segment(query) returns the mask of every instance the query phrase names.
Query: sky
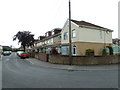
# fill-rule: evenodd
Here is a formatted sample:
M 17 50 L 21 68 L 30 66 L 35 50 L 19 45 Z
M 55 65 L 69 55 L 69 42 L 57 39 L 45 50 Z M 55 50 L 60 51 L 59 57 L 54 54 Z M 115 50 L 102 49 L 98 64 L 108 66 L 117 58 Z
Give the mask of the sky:
M 66 20 L 68 19 L 68 1 L 70 0 L 0 0 L 0 45 L 6 45 L 8 46 L 13 45 L 13 47 L 18 47 L 21 45 L 19 44 L 18 46 L 18 41 L 13 41 L 12 39 L 15 34 L 19 31 L 30 31 L 32 35 L 33 33 L 35 36 L 33 37 L 37 40 L 38 36 L 43 35 L 48 31 L 49 31 L 55 28 L 63 28 L 64 25 Z M 97 25 L 113 30 L 112 38 L 117 38 L 118 36 L 118 4 L 119 0 L 71 0 L 71 17 L 72 19 L 80 21 L 83 20 Z

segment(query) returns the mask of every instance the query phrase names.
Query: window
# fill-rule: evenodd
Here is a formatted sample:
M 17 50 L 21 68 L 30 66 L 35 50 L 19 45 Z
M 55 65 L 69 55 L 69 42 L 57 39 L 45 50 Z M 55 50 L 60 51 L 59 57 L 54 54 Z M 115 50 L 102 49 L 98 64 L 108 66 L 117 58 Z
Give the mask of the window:
M 68 33 L 66 33 L 68 32 L 64 33 L 64 40 L 67 40 L 68 38 Z
M 51 48 L 46 48 L 46 53 L 49 54 L 51 53 Z
M 42 45 L 44 45 L 44 41 L 43 40 Z
M 62 55 L 69 55 L 69 46 L 62 46 L 61 51 Z
M 53 43 L 53 38 L 51 38 L 51 43 Z
M 61 36 L 58 36 L 58 41 L 61 41 Z
M 47 41 L 45 41 L 45 44 L 47 44 Z
M 47 35 L 48 37 L 48 32 Z
M 54 31 L 52 31 L 52 35 L 54 35 Z
M 47 44 L 49 44 L 49 40 L 47 40 Z
M 46 35 L 44 36 L 48 36 L 48 32 L 44 34 Z
M 102 40 L 102 31 L 100 31 L 100 37 Z
M 73 38 L 76 37 L 76 30 L 74 30 L 76 29 L 72 30 L 72 36 Z

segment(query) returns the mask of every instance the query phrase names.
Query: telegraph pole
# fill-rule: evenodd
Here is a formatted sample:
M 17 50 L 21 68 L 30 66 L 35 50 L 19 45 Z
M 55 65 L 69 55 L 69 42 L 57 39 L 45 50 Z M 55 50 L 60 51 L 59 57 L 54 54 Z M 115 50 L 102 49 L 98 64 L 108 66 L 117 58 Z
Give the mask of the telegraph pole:
M 69 1 L 69 65 L 72 65 L 72 47 L 71 34 L 71 4 L 70 0 Z
M 106 42 L 105 44 L 106 40 L 105 37 L 106 39 L 106 35 L 105 34 L 106 34 L 104 29 L 104 49 L 106 48 Z

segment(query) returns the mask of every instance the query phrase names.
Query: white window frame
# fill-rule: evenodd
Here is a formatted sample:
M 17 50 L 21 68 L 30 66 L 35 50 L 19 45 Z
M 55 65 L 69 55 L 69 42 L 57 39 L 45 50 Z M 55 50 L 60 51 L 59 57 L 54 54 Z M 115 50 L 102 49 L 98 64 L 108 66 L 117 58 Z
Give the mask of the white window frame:
M 65 32 L 63 38 L 64 36 L 64 40 L 67 40 L 68 38 L 68 32 Z
M 76 29 L 73 29 L 72 32 L 72 38 L 75 38 L 76 36 Z
M 54 31 L 52 31 L 52 35 L 54 35 Z
M 58 36 L 58 41 L 61 41 L 61 36 L 62 35 Z
M 51 42 L 53 45 L 53 38 L 51 38 Z
M 61 50 L 62 55 L 69 55 L 69 46 L 63 46 L 62 45 Z

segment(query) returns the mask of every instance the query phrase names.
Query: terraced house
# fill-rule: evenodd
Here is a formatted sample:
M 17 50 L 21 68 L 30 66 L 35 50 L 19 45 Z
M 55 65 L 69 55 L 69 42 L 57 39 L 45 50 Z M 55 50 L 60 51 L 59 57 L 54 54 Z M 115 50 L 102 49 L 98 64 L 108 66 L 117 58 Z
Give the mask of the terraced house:
M 71 29 L 72 51 L 72 55 L 75 56 L 84 56 L 87 49 L 91 49 L 94 50 L 94 54 L 97 55 L 102 55 L 102 50 L 107 46 L 111 46 L 112 44 L 112 34 L 113 30 L 108 29 L 91 23 L 84 21 L 71 20 Z M 46 36 L 40 36 L 38 42 L 36 42 L 35 47 L 39 52 L 44 52 L 48 53 L 55 52 L 59 54 L 65 55 L 69 55 L 69 20 L 66 20 L 66 21 L 63 28 L 61 29 L 57 28 L 52 30 L 53 31 L 49 31 L 44 35 Z
M 49 54 L 53 52 L 51 51 L 55 51 L 56 53 L 60 53 L 59 49 L 60 50 L 59 46 L 60 48 L 61 42 L 61 33 L 60 33 L 62 29 L 58 28 L 56 28 L 52 30 L 45 33 L 45 36 L 39 36 L 38 39 L 39 41 L 36 42 L 34 47 L 35 51 L 39 52 L 43 52 Z

